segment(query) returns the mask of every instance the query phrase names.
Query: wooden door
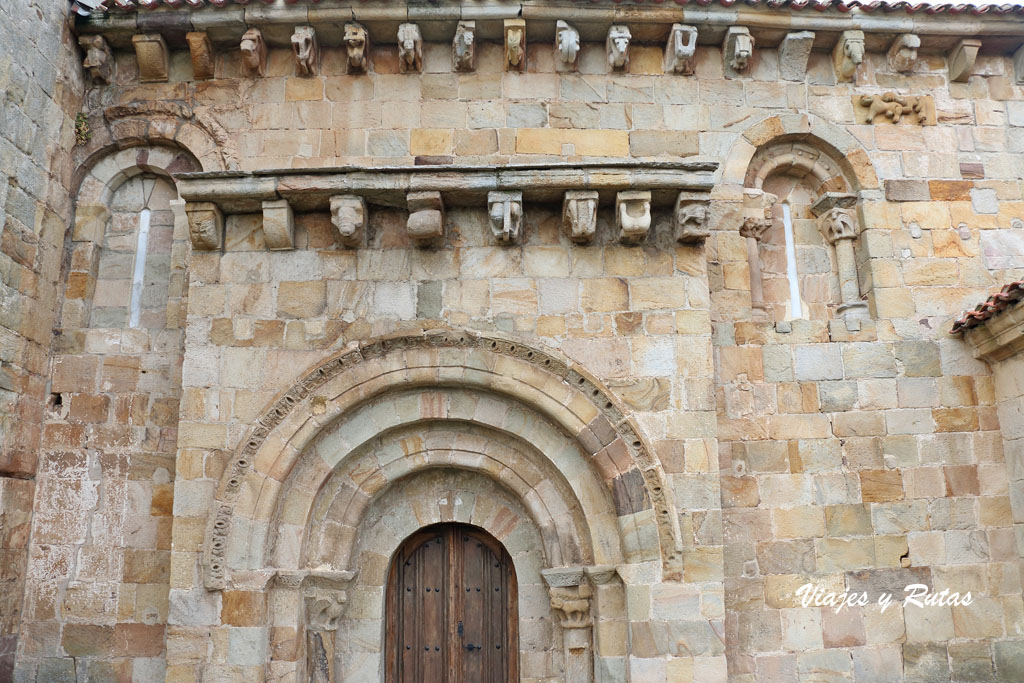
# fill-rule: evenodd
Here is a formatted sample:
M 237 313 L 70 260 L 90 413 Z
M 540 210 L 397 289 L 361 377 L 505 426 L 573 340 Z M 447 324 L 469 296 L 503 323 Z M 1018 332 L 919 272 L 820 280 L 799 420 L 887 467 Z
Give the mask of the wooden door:
M 481 530 L 466 525 L 448 524 L 429 527 L 406 540 L 395 555 L 389 573 L 387 600 L 387 683 L 511 683 L 518 680 L 518 656 L 516 579 L 511 559 L 500 543 Z

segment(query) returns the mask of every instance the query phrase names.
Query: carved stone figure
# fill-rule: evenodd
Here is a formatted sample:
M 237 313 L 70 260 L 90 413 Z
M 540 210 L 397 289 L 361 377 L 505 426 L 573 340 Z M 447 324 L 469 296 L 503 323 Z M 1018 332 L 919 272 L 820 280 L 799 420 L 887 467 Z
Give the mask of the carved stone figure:
M 336 631 L 347 600 L 347 594 L 345 590 L 315 586 L 306 586 L 304 590 L 304 595 L 307 623 L 307 627 L 314 630 L 327 631 Z
M 215 62 L 212 44 L 206 32 L 186 32 L 186 40 L 189 46 L 193 70 L 194 80 L 206 80 L 214 77 Z
M 667 73 L 675 73 L 683 75 L 692 75 L 694 71 L 696 42 L 698 34 L 697 27 L 680 24 L 673 24 L 665 49 L 663 69 Z
M 562 213 L 563 219 L 563 225 L 567 230 L 572 240 L 577 243 L 586 243 L 592 241 L 596 233 L 598 197 L 598 191 L 567 191 L 564 196 Z
M 141 82 L 164 82 L 168 80 L 168 48 L 162 35 L 157 33 L 137 34 L 132 36 L 132 42 L 135 50 L 138 63 Z
M 93 82 L 107 84 L 111 82 L 114 61 L 111 51 L 104 37 L 100 35 L 78 36 L 78 43 L 86 52 L 83 64 Z
M 624 70 L 628 68 L 629 60 L 629 46 L 631 38 L 631 34 L 627 26 L 621 25 L 612 25 L 607 33 L 606 45 L 609 66 L 614 70 Z
M 857 69 L 863 61 L 865 53 L 865 39 L 863 31 L 857 30 L 851 30 L 842 32 L 833 51 L 833 64 L 838 81 L 851 81 Z
M 711 234 L 707 224 L 707 217 L 708 207 L 705 200 L 696 200 L 684 193 L 680 193 L 676 201 L 674 216 L 677 241 L 684 243 L 697 243 L 702 242 Z
M 523 210 L 521 192 L 511 192 L 496 191 L 488 193 L 488 211 L 492 233 L 500 244 L 511 244 L 517 242 L 521 234 Z
M 898 72 L 908 72 L 912 71 L 917 60 L 918 53 L 921 43 L 920 37 L 914 34 L 902 34 L 895 39 L 888 52 L 888 61 L 891 69 Z
M 330 202 L 332 222 L 338 231 L 340 239 L 346 246 L 358 246 L 362 244 L 365 238 L 367 219 L 367 213 L 365 201 L 361 196 L 353 195 L 339 195 L 331 197 Z
M 406 23 L 400 25 L 398 31 L 399 66 L 402 73 L 418 72 L 422 71 L 423 52 L 421 32 L 417 24 Z
M 585 580 L 580 585 L 572 587 L 550 587 L 549 592 L 552 609 L 559 613 L 561 628 L 573 629 L 586 628 L 591 625 L 590 608 L 592 590 Z
M 242 62 L 251 74 L 255 74 L 261 76 L 265 76 L 266 72 L 267 47 L 261 31 L 257 28 L 250 28 L 243 35 L 240 45 L 240 49 L 242 53 Z
M 936 121 L 934 104 L 934 100 L 929 95 L 919 96 L 901 95 L 891 92 L 887 92 L 880 95 L 865 95 L 854 98 L 854 104 L 862 111 L 863 121 L 870 124 L 884 122 L 898 123 L 905 121 L 910 124 L 925 125 L 935 125 Z
M 558 20 L 556 23 L 556 30 L 555 47 L 560 61 L 565 65 L 575 68 L 580 47 L 580 37 L 577 30 L 564 21 Z
M 505 19 L 504 24 L 505 50 L 505 70 L 524 72 L 526 57 L 525 53 L 526 43 L 526 22 L 521 19 Z
M 723 53 L 726 77 L 731 78 L 737 77 L 748 72 L 754 49 L 754 39 L 751 35 L 748 28 L 743 26 L 731 26 L 727 31 L 723 44 Z
M 452 48 L 453 66 L 456 71 L 468 72 L 475 70 L 475 39 L 476 21 L 460 21 L 457 25 Z
M 894 123 L 898 123 L 902 117 L 904 112 L 911 108 L 910 99 L 899 96 L 892 92 L 887 92 L 881 95 L 866 95 L 861 97 L 861 104 L 868 108 L 865 123 L 873 123 L 876 117 L 883 115 Z
M 439 191 L 424 191 L 422 192 L 410 192 L 407 196 L 407 205 L 409 212 L 407 223 L 407 235 L 415 242 L 422 245 L 434 243 L 444 236 L 444 225 L 445 219 L 443 199 Z
M 291 38 L 291 42 L 297 65 L 297 74 L 301 76 L 313 76 L 318 73 L 320 57 L 318 44 L 315 29 L 311 26 L 297 26 Z
M 189 234 L 193 249 L 198 250 L 216 250 L 221 249 L 224 224 L 223 214 L 215 203 L 208 202 L 190 202 L 185 204 L 185 212 L 188 220 Z
M 819 217 L 819 227 L 828 241 L 833 244 L 842 239 L 852 239 L 856 238 L 857 234 L 855 223 L 851 215 L 847 210 L 840 208 L 833 208 Z
M 651 223 L 650 205 L 651 199 L 651 191 L 619 191 L 616 196 L 616 221 L 619 232 L 619 238 L 621 242 L 633 243 L 641 241 L 647 237 Z
M 349 73 L 364 72 L 368 70 L 369 38 L 367 31 L 362 25 L 355 23 L 347 23 L 344 28 L 343 42 L 347 51 Z

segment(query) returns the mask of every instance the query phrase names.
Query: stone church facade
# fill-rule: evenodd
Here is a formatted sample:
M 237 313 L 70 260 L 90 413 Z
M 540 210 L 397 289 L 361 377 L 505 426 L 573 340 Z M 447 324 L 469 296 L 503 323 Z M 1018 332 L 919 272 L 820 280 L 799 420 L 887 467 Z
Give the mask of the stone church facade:
M 521 681 L 552 683 L 831 681 L 1021 681 L 1024 668 L 1024 284 L 1024 12 L 1015 8 L 782 2 L 632 3 L 171 0 L 13 0 L 0 6 L 0 221 L 0 681 Z M 902 600 L 912 584 L 941 599 L 921 606 Z M 823 602 L 828 593 L 855 596 L 842 610 Z

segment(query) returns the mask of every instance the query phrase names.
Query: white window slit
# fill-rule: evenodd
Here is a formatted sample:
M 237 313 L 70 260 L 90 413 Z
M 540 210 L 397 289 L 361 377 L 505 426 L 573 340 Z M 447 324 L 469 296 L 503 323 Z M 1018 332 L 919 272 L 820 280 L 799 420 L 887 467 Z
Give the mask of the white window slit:
M 144 284 L 146 257 L 150 225 L 151 212 L 149 208 L 143 208 L 139 215 L 139 229 L 137 247 L 134 264 L 131 292 L 129 328 L 135 328 L 139 327 L 142 304 L 142 299 Z
M 792 219 L 791 208 L 788 202 L 782 203 L 787 271 L 787 276 L 789 287 L 789 319 L 802 318 L 803 313 L 799 287 L 799 280 L 796 261 L 795 242 Z

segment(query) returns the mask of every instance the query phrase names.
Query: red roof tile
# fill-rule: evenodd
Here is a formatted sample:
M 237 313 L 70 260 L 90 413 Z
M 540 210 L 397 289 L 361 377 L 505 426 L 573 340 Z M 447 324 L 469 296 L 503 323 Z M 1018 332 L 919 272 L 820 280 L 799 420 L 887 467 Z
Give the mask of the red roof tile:
M 984 302 L 980 304 L 973 310 L 965 312 L 954 324 L 951 330 L 952 333 L 962 333 L 983 323 L 1011 307 L 1024 298 L 1024 280 L 1008 283 L 997 293 L 992 295 Z

